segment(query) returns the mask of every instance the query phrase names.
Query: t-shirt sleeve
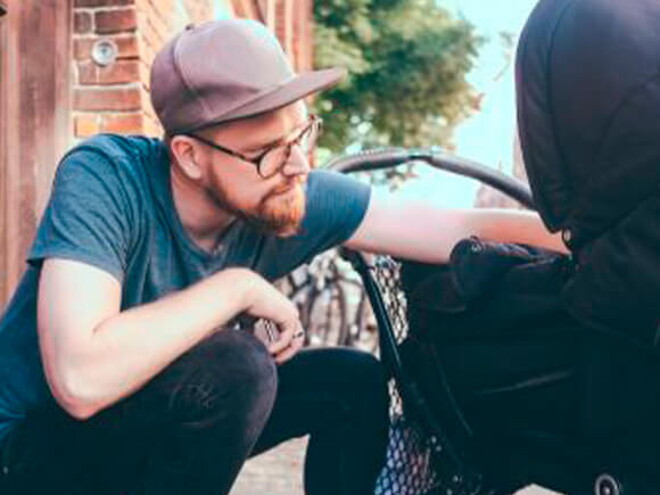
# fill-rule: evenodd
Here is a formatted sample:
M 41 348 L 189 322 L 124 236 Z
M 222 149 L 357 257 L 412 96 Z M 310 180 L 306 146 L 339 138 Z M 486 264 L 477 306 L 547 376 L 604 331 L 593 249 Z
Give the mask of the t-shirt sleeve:
M 39 266 L 47 258 L 60 258 L 84 262 L 108 272 L 122 283 L 126 266 L 133 222 L 125 187 L 120 177 L 117 163 L 99 151 L 82 148 L 67 155 L 58 168 L 53 184 L 50 200 L 45 210 L 27 260 L 32 266 Z
M 300 265 L 307 262 L 317 254 L 333 247 L 340 245 L 350 239 L 361 223 L 367 210 L 371 194 L 371 187 L 345 175 L 327 170 L 318 170 L 310 173 L 307 185 L 306 212 L 299 234 L 288 238 L 267 237 L 259 261 L 258 270 L 271 280 L 281 277 Z

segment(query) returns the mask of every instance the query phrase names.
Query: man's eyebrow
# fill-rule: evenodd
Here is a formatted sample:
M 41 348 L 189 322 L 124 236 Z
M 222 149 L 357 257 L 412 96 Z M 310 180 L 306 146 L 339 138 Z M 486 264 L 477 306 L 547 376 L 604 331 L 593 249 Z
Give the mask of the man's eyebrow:
M 256 144 L 248 147 L 243 150 L 249 152 L 253 152 L 260 151 L 273 146 L 284 143 L 286 140 L 286 136 L 277 138 L 266 143 L 260 144 Z
M 281 144 L 285 143 L 288 137 L 293 133 L 297 131 L 301 131 L 304 126 L 308 123 L 306 119 L 295 127 L 293 129 L 289 135 L 279 137 L 270 141 L 266 143 L 261 144 L 257 144 L 246 147 L 243 151 L 248 152 L 254 152 L 259 151 Z

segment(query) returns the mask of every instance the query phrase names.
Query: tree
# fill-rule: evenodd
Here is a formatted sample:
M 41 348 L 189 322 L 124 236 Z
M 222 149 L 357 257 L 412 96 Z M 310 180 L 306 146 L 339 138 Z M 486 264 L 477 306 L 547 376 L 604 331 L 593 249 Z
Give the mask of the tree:
M 470 112 L 475 96 L 465 78 L 473 64 L 481 41 L 470 24 L 453 18 L 432 0 L 316 0 L 314 4 L 315 28 L 315 67 L 343 66 L 349 70 L 349 78 L 339 86 L 320 95 L 315 101 L 315 111 L 323 117 L 326 125 L 320 146 L 339 153 L 352 145 L 367 147 L 390 145 L 410 146 L 429 145 L 449 145 L 452 131 L 456 124 Z

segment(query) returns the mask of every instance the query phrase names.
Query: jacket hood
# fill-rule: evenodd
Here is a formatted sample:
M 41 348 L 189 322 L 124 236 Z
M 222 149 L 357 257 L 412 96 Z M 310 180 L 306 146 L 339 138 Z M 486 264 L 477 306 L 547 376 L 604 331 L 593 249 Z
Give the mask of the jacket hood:
M 553 231 L 565 230 L 569 245 L 595 238 L 629 214 L 639 202 L 659 191 L 660 177 L 660 2 L 653 0 L 541 0 L 532 13 L 521 35 L 516 62 L 518 124 L 524 160 L 537 207 L 548 228 Z

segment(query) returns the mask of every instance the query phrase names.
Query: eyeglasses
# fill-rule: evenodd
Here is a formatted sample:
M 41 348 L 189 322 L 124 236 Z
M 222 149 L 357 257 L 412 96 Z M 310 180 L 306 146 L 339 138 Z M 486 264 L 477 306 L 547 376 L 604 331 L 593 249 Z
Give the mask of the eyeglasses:
M 225 147 L 207 139 L 194 134 L 183 134 L 199 141 L 212 148 L 249 163 L 253 164 L 257 168 L 257 172 L 261 178 L 266 179 L 270 178 L 278 174 L 284 167 L 290 158 L 293 146 L 298 146 L 304 154 L 310 153 L 313 149 L 322 131 L 322 119 L 315 115 L 310 115 L 309 121 L 300 132 L 296 138 L 284 144 L 277 144 L 267 147 L 255 157 L 251 158 L 239 152 Z

